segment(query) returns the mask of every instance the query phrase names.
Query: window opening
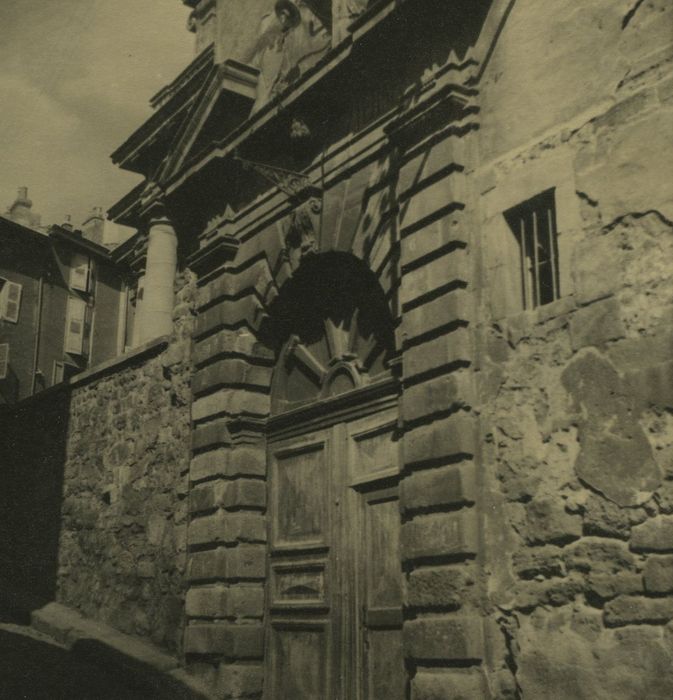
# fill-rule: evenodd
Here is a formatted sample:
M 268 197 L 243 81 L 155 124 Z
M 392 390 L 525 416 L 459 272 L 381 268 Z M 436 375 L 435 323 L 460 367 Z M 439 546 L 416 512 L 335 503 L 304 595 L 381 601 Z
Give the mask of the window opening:
M 18 323 L 22 292 L 22 285 L 17 283 L 11 282 L 7 280 L 0 280 L 0 318 L 14 323 Z
M 547 304 L 559 298 L 560 294 L 558 259 L 558 249 L 554 189 L 550 189 L 505 212 L 504 216 L 518 243 L 520 252 L 521 290 L 524 310 Z
M 68 297 L 66 333 L 65 344 L 65 352 L 79 355 L 84 354 L 85 344 L 84 346 L 85 327 L 87 312 L 87 306 L 85 301 L 76 297 Z
M 7 378 L 9 371 L 9 343 L 2 343 L 0 346 L 0 380 L 3 380 Z
M 74 253 L 71 260 L 70 277 L 70 288 L 87 293 L 92 289 L 92 270 L 91 259 L 86 255 L 78 253 Z

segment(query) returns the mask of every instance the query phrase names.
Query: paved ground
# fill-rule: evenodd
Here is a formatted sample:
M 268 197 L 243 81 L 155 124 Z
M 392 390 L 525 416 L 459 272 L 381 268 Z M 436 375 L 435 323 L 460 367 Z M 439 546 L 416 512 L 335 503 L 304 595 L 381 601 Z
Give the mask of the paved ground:
M 150 700 L 156 696 L 150 691 L 129 685 L 128 680 L 113 672 L 92 664 L 29 628 L 17 625 L 0 624 L 0 700 Z

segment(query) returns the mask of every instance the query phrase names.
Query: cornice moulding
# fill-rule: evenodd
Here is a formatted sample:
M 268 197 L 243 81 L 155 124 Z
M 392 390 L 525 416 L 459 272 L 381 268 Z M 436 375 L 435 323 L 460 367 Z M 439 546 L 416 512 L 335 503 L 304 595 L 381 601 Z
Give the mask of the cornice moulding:
M 194 253 L 189 257 L 188 262 L 189 267 L 201 278 L 224 263 L 234 258 L 239 246 L 239 242 L 232 236 L 224 234 L 215 237 L 205 246 Z

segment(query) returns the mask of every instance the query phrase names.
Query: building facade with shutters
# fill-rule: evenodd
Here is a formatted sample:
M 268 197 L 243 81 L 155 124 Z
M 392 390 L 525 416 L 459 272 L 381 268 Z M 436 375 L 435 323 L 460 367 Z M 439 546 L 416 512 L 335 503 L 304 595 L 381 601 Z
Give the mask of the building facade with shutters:
M 71 387 L 61 538 L 56 553 L 54 594 L 59 603 L 164 647 L 217 698 L 284 700 L 632 699 L 673 695 L 673 364 L 672 277 L 673 12 L 667 2 L 487 0 L 188 0 L 198 55 L 179 77 L 153 98 L 154 114 L 113 153 L 114 162 L 145 180 L 111 209 L 112 218 L 139 231 L 114 254 L 133 271 L 131 351 L 103 376 Z
M 61 382 L 91 366 L 114 358 L 124 350 L 127 293 L 126 274 L 122 265 L 113 261 L 107 249 L 83 237 L 81 233 L 59 226 L 42 229 L 36 221 L 17 215 L 15 202 L 13 218 L 0 217 L 0 402 L 13 403 Z M 23 187 L 17 200 L 26 208 L 27 192 Z

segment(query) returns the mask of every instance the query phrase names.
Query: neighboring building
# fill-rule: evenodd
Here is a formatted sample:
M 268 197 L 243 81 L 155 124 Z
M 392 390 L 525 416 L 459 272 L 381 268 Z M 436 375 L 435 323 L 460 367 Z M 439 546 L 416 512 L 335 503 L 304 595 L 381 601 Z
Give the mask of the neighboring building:
M 35 229 L 40 218 L 30 212 L 32 204 L 28 198 L 26 188 L 21 188 L 16 203 L 8 210 L 15 219 L 0 217 L 0 402 L 12 403 L 60 382 L 89 367 L 113 358 L 123 351 L 126 296 L 127 292 L 123 267 L 113 262 L 106 248 L 63 226 L 53 226 L 46 230 Z
M 40 230 L 41 224 L 41 216 L 32 210 L 33 203 L 28 195 L 28 187 L 20 187 L 16 198 L 12 205 L 7 210 L 4 217 L 35 230 Z
M 104 216 L 102 207 L 96 205 L 87 216 L 81 226 L 82 235 L 87 239 L 111 251 L 112 251 L 133 235 L 134 231 L 125 227 L 116 225 Z
M 0 218 L 0 319 L 0 403 L 9 403 L 33 394 L 37 386 L 37 374 L 36 357 L 39 350 L 37 342 L 38 336 L 37 328 L 42 324 L 39 315 L 45 272 L 52 264 L 49 240 L 44 234 L 4 218 Z
M 114 220 L 139 231 L 115 253 L 133 272 L 133 352 L 67 387 L 63 461 L 50 466 L 63 483 L 52 576 L 57 601 L 170 650 L 221 699 L 364 700 L 628 700 L 673 697 L 673 190 L 673 6 L 667 2 L 461 0 L 188 0 L 199 53 L 189 67 L 153 99 L 154 113 L 112 156 L 117 164 L 146 178 L 109 212 Z M 25 464 L 7 448 L 17 489 L 25 490 Z M 5 537 L 0 558 L 18 557 Z

